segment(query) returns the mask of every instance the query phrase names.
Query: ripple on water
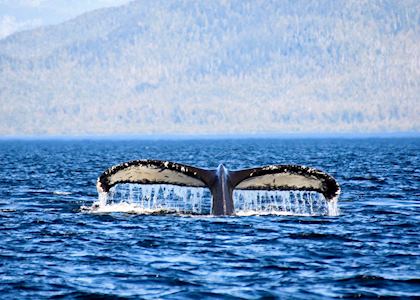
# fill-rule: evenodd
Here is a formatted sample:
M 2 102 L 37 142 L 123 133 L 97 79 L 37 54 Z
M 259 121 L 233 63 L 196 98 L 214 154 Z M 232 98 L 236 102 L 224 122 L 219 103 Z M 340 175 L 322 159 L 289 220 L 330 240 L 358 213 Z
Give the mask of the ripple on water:
M 149 141 L 0 141 L 0 156 L 3 166 L 0 170 L 0 284 L 0 293 L 5 299 L 60 298 L 99 298 L 103 299 L 162 298 L 172 299 L 193 298 L 295 298 L 310 299 L 343 298 L 419 298 L 419 195 L 419 139 L 381 140 L 335 140 Z M 318 215 L 277 215 L 260 213 L 230 217 L 215 217 L 197 214 L 146 214 L 130 213 L 132 206 L 122 203 L 123 209 L 93 214 L 79 211 L 80 206 L 91 207 L 96 200 L 95 179 L 105 168 L 120 162 L 139 158 L 167 159 L 210 168 L 224 161 L 233 169 L 275 163 L 299 163 L 324 169 L 338 179 L 343 191 L 339 203 L 341 212 L 338 216 Z

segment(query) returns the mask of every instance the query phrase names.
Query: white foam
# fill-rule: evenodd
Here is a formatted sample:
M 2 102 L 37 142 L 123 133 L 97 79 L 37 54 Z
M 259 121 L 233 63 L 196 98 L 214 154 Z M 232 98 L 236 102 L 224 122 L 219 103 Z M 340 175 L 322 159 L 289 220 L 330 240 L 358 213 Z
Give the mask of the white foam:
M 135 204 L 131 203 L 122 202 L 120 203 L 115 203 L 103 206 L 97 205 L 91 206 L 93 207 L 88 208 L 88 211 L 92 213 L 110 213 L 119 212 L 123 213 L 144 214 L 157 214 L 170 213 L 174 211 L 168 211 L 170 210 L 160 209 L 153 209 L 145 208 Z
M 72 193 L 71 192 L 59 191 L 54 191 L 53 194 L 58 195 L 71 195 Z

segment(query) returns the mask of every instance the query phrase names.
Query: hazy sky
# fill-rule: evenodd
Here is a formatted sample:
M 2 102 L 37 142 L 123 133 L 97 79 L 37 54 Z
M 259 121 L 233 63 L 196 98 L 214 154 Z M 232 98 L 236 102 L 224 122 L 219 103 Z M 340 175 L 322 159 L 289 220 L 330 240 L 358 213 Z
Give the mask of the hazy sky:
M 116 6 L 130 2 L 130 0 L 0 0 L 0 39 L 5 37 L 17 31 L 35 28 L 39 26 L 55 24 L 68 20 L 88 11 L 104 7 Z

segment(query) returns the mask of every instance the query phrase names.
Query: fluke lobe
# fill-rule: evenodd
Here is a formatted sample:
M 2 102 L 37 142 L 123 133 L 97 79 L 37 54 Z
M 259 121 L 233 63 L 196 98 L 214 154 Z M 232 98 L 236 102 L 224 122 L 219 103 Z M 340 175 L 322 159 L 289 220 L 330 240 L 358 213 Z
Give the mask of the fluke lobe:
M 193 187 L 208 187 L 212 194 L 212 215 L 230 215 L 234 213 L 233 190 L 297 190 L 321 192 L 327 200 L 331 201 L 340 195 L 340 187 L 334 178 L 326 173 L 313 168 L 297 165 L 274 165 L 233 171 L 229 171 L 222 163 L 215 169 L 203 169 L 173 162 L 156 160 L 135 160 L 116 165 L 106 170 L 97 180 L 97 187 L 98 193 L 108 192 L 114 185 L 122 183 L 153 184 L 168 184 Z

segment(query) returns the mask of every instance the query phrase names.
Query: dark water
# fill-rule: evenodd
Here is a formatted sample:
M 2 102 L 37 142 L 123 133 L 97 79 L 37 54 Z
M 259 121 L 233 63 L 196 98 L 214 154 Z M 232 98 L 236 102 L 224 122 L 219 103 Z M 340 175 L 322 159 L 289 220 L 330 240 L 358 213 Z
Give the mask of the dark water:
M 420 248 L 419 244 L 420 198 L 420 139 L 383 139 L 333 140 L 245 140 L 223 141 L 0 141 L 0 299 L 67 298 L 164 298 L 171 299 L 194 298 L 212 299 L 261 298 L 281 298 L 322 299 L 338 297 L 351 298 L 413 298 L 420 297 Z M 221 161 L 231 169 L 276 163 L 304 164 L 325 170 L 338 179 L 342 189 L 340 204 L 341 213 L 338 217 L 266 216 L 232 217 L 201 217 L 123 214 L 89 214 L 80 212 L 80 206 L 92 204 L 97 198 L 95 182 L 98 175 L 112 164 L 139 158 L 150 158 L 170 160 L 206 167 L 216 167 Z

